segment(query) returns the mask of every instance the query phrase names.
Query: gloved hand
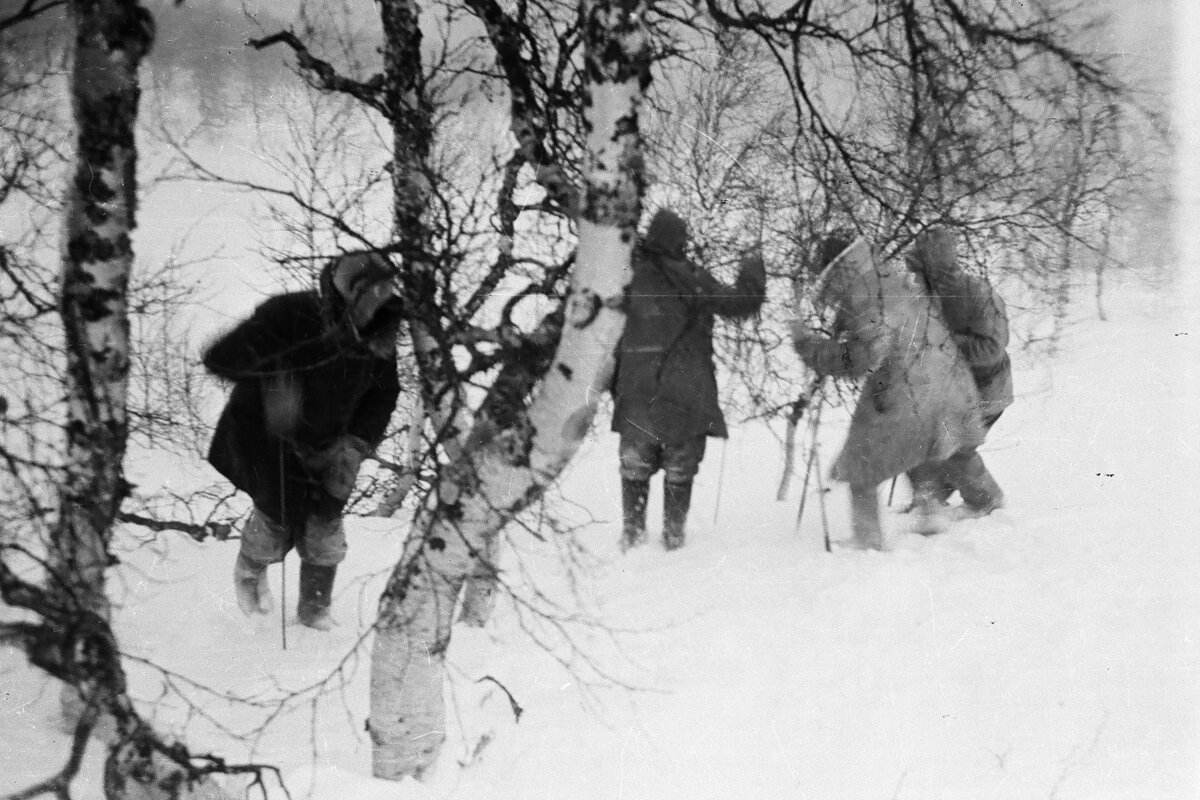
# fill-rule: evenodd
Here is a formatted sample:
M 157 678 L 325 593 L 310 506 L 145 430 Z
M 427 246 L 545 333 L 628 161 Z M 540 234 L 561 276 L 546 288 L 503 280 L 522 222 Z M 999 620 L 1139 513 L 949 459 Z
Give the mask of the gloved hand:
M 854 365 L 848 361 L 849 353 L 841 342 L 832 339 L 823 333 L 810 329 L 802 320 L 794 320 L 791 325 L 794 347 L 801 358 L 810 369 L 822 376 L 840 375 L 848 373 Z
M 354 487 L 361 464 L 370 450 L 369 444 L 358 436 L 348 435 L 339 438 L 330 447 L 316 455 L 310 462 L 321 481 L 322 486 L 330 496 L 344 503 L 349 497 Z
M 765 264 L 760 247 L 745 248 L 739 255 L 739 275 L 742 279 L 756 283 L 765 283 Z
M 765 297 L 766 289 L 766 278 L 765 263 L 759 248 L 749 248 L 740 253 L 739 264 L 739 270 L 735 283 L 740 292 L 758 297 L 760 304 Z

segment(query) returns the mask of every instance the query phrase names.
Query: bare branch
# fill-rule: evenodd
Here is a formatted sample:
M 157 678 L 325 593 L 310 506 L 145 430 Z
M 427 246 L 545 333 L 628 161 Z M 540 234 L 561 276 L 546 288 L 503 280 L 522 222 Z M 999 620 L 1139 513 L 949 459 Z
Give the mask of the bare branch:
M 564 172 L 562 164 L 555 162 L 546 149 L 545 142 L 550 127 L 546 106 L 539 98 L 535 86 L 536 41 L 494 0 L 468 0 L 468 5 L 484 24 L 496 53 L 497 61 L 505 76 L 510 95 L 511 129 L 517 140 L 521 156 L 533 167 L 536 181 L 546 189 L 551 203 L 572 217 L 576 215 L 579 199 L 578 190 Z M 522 55 L 523 43 L 533 49 L 533 55 L 527 58 Z
M 14 26 L 31 20 L 56 7 L 63 7 L 67 5 L 67 0 L 24 0 L 21 6 L 6 16 L 0 18 L 0 33 Z
M 232 523 L 210 521 L 200 524 L 176 520 L 161 520 L 123 511 L 117 514 L 117 521 L 139 525 L 157 532 L 170 531 L 177 531 L 186 534 L 196 541 L 203 541 L 210 537 L 222 541 L 229 538 L 233 527 Z
M 365 82 L 353 80 L 342 75 L 328 62 L 314 56 L 292 31 L 281 31 L 266 37 L 248 40 L 247 45 L 259 51 L 281 42 L 292 50 L 305 77 L 316 88 L 345 94 L 353 97 L 379 112 L 386 118 L 390 117 L 383 90 L 384 76 L 378 73 Z
M 939 0 L 950 12 L 955 22 L 973 42 L 996 40 L 1046 53 L 1053 56 L 1071 68 L 1081 79 L 1114 93 L 1122 91 L 1122 87 L 1103 67 L 1063 44 L 1054 33 L 1034 26 L 1015 28 L 1005 28 L 971 17 L 956 0 Z

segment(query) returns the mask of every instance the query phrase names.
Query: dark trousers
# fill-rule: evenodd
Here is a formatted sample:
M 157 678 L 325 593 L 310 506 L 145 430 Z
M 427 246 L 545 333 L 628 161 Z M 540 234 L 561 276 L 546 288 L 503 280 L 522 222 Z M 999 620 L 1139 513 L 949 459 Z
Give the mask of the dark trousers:
M 620 474 L 623 479 L 644 482 L 661 469 L 664 473 L 664 482 L 677 484 L 690 483 L 698 471 L 706 449 L 706 435 L 700 434 L 678 443 L 665 443 L 647 434 L 638 432 L 631 434 L 621 434 L 619 450 Z

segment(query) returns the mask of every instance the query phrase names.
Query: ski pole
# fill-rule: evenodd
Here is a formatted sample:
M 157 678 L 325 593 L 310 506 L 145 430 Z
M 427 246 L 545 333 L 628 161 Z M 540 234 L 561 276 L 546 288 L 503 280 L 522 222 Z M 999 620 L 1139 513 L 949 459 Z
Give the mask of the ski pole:
M 810 445 L 802 491 L 795 527 L 799 532 L 805 508 L 809 482 L 816 457 L 817 449 L 817 434 L 823 403 L 823 396 L 818 402 L 816 410 L 810 421 Z
M 726 459 L 727 452 L 728 438 L 722 440 L 722 452 L 720 462 L 713 521 L 714 526 L 716 525 L 718 518 L 721 500 Z
M 286 494 L 286 478 L 283 440 L 279 439 L 277 448 L 278 456 L 278 466 L 280 485 L 280 522 L 287 536 L 291 538 L 293 533 L 287 513 Z M 287 651 L 286 618 L 286 556 L 287 550 L 286 547 L 280 561 L 281 568 L 280 605 L 281 639 L 283 651 Z
M 819 456 L 816 456 L 817 478 L 818 490 L 825 551 L 831 553 L 831 543 L 826 509 L 825 490 L 821 473 L 821 468 Z M 814 445 L 814 453 L 817 449 Z
M 280 562 L 281 570 L 280 603 L 280 618 L 281 628 L 282 650 L 287 651 L 286 614 L 287 603 L 286 586 L 286 552 Z
M 787 420 L 784 445 L 785 457 L 783 470 L 776 495 L 776 501 L 786 500 L 787 491 L 794 469 L 795 434 L 804 412 L 810 404 L 812 399 L 819 387 L 822 379 L 817 377 L 798 397 L 792 404 Z
M 780 481 L 776 494 L 776 501 L 786 500 L 787 488 L 794 470 L 795 433 L 803 410 L 803 396 L 794 402 L 786 423 L 784 449 L 785 459 Z

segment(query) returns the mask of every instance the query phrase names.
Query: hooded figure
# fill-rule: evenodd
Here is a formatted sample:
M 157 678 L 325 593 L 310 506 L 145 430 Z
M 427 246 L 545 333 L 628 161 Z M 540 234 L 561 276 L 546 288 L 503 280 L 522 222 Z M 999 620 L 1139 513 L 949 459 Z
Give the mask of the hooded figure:
M 341 517 L 364 457 L 380 442 L 398 398 L 399 385 L 394 351 L 402 307 L 391 291 L 392 269 L 384 258 L 374 253 L 344 254 L 324 267 L 317 290 L 284 294 L 268 299 L 247 319 L 209 345 L 202 358 L 208 371 L 234 384 L 218 423 L 208 457 L 211 464 L 255 503 L 243 533 L 234 575 L 236 597 L 244 614 L 267 613 L 273 607 L 264 572 L 269 563 L 279 562 L 293 545 L 301 556 L 299 622 L 323 630 L 332 626 L 329 609 L 337 565 L 345 558 L 346 546 Z
M 812 331 L 798 321 L 792 326 L 796 349 L 808 366 L 820 375 L 860 379 L 861 390 L 845 444 L 832 469 L 832 477 L 850 484 L 854 546 L 866 549 L 883 549 L 883 539 L 876 488 L 880 482 L 925 463 L 944 460 L 962 448 L 978 446 L 983 437 L 978 394 L 969 370 L 941 316 L 939 308 L 906 270 L 892 264 L 878 264 L 867 242 L 860 238 L 824 267 L 817 282 L 816 306 L 835 311 L 831 335 Z
M 1007 311 L 1003 300 L 985 279 L 965 273 L 956 264 L 954 232 L 941 228 L 933 228 L 919 236 L 906 264 L 938 305 L 955 344 L 970 370 L 980 396 L 980 411 L 985 433 L 990 430 L 1002 413 L 1014 400 L 1011 362 L 1006 350 L 1009 338 Z M 1004 495 L 974 446 L 963 446 L 947 459 L 931 461 L 911 470 L 909 476 L 914 496 L 913 507 L 919 512 L 918 531 L 935 534 L 941 529 L 940 512 L 954 491 L 959 491 L 967 511 L 977 515 L 986 514 L 1004 505 Z
M 689 232 L 685 221 L 668 208 L 656 212 L 640 244 L 634 249 L 624 332 L 618 346 L 613 389 L 615 404 L 612 429 L 620 435 L 620 467 L 624 523 L 621 544 L 623 549 L 645 542 L 646 506 L 650 477 L 661 468 L 664 472 L 664 545 L 671 550 L 683 545 L 693 479 L 704 454 L 707 436 L 726 437 L 727 431 L 718 401 L 712 346 L 713 316 L 744 317 L 756 312 L 765 298 L 765 270 L 761 257 L 746 255 L 734 286 L 723 286 L 703 268 L 688 259 Z

